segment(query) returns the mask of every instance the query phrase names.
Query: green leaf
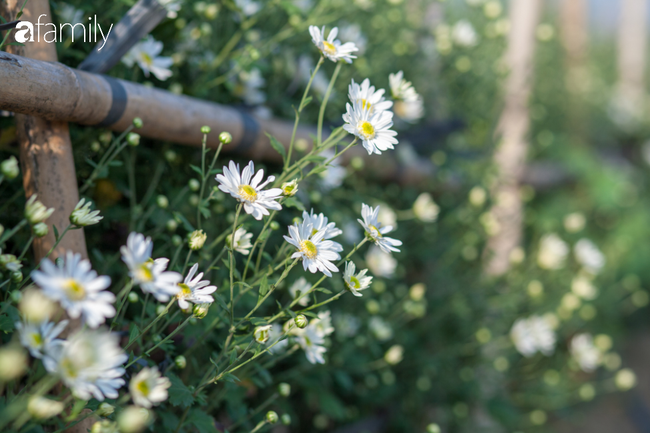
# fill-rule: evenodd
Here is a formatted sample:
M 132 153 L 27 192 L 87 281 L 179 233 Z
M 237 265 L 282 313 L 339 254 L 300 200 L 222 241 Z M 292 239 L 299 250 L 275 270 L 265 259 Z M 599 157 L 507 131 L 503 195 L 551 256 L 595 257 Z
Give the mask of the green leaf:
M 269 287 L 268 280 L 266 275 L 265 274 L 261 281 L 260 286 L 259 292 L 260 296 L 265 296 L 268 291 Z
M 223 309 L 227 311 L 229 310 L 227 304 L 223 298 L 220 294 L 214 294 L 214 296 L 217 302 Z
M 55 241 L 58 241 L 59 239 L 59 232 L 55 225 L 52 225 L 54 234 L 55 236 Z
M 187 423 L 193 425 L 199 433 L 217 433 L 217 429 L 215 428 L 214 419 L 206 413 L 199 409 L 200 408 L 195 408 L 190 411 L 187 418 Z
M 311 96 L 310 96 L 306 98 L 305 99 L 301 105 L 300 106 L 300 110 L 304 109 L 304 107 L 305 107 L 312 101 L 313 97 Z
M 287 160 L 286 159 L 286 151 L 284 147 L 277 139 L 270 135 L 270 134 L 266 133 L 266 134 L 270 141 L 271 145 L 282 157 L 283 161 Z
M 5 333 L 13 332 L 15 330 L 15 326 L 14 321 L 7 315 L 4 314 L 0 315 L 0 331 L 1 331 Z
M 200 175 L 203 176 L 203 174 L 202 170 L 198 166 L 190 164 L 190 168 L 196 172 Z
M 179 212 L 173 212 L 173 215 L 180 220 L 184 227 L 186 231 L 191 232 L 193 232 L 195 229 L 189 221 Z
M 129 339 L 129 344 L 140 334 L 138 327 L 133 323 L 132 322 L 130 326 Z
M 202 206 L 199 206 L 199 210 L 201 213 L 203 217 L 207 219 L 210 218 L 211 214 L 210 210 L 206 207 Z
M 222 375 L 222 380 L 232 383 L 236 383 L 241 381 L 239 378 L 230 373 L 226 373 L 223 377 Z
M 327 170 L 327 167 L 325 166 L 318 166 L 313 169 L 308 173 L 307 177 L 313 175 L 321 173 Z
M 305 211 L 305 207 L 302 202 L 301 202 L 297 200 L 293 197 L 288 197 L 284 200 L 283 204 L 287 206 L 288 207 L 292 207 L 296 208 L 301 211 Z
M 230 365 L 232 365 L 235 361 L 237 357 L 237 351 L 235 350 L 233 350 L 230 355 L 229 364 Z
M 323 162 L 328 159 L 327 158 L 323 156 L 317 155 L 311 155 L 307 156 L 303 159 L 307 162 L 315 162 L 319 163 Z
M 169 402 L 174 406 L 180 406 L 187 407 L 191 406 L 194 401 L 194 398 L 191 391 L 185 385 L 180 378 L 172 373 L 168 373 L 167 375 L 171 382 L 171 386 L 169 389 Z

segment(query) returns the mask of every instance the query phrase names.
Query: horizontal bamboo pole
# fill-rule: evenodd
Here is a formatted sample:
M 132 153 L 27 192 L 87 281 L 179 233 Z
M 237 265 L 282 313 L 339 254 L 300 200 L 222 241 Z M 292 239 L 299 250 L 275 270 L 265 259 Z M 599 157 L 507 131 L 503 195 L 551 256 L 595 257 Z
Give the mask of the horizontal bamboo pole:
M 294 123 L 273 119 L 260 119 L 238 109 L 169 92 L 114 78 L 73 69 L 56 62 L 45 62 L 0 52 L 0 110 L 26 114 L 50 120 L 63 121 L 108 128 L 115 131 L 124 131 L 135 117 L 140 117 L 145 125 L 137 132 L 145 137 L 175 142 L 181 144 L 199 146 L 202 139 L 201 126 L 207 125 L 214 131 L 229 131 L 233 137 L 233 143 L 223 150 L 243 155 L 258 160 L 278 162 L 280 157 L 270 144 L 265 132 L 274 136 L 287 147 L 290 140 Z M 422 184 L 431 178 L 433 167 L 426 159 L 408 167 L 397 162 L 392 150 L 384 156 L 369 156 L 361 146 L 356 146 L 342 156 L 342 163 L 346 165 L 355 155 L 365 158 L 365 171 L 385 181 L 394 181 L 403 184 Z M 312 128 L 299 127 L 297 137 L 312 143 L 311 135 L 315 132 Z M 211 134 L 207 144 L 213 148 L 218 145 L 217 134 Z

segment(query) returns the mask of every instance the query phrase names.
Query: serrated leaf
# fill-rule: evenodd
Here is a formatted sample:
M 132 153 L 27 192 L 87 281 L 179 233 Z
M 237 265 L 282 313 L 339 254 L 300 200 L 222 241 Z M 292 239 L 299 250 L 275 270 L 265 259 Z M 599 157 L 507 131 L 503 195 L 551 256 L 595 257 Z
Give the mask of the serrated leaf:
M 296 208 L 301 211 L 305 211 L 305 207 L 302 202 L 299 201 L 292 197 L 288 197 L 284 200 L 283 204 L 287 206 L 288 207 L 292 207 Z
M 199 206 L 199 210 L 201 213 L 203 217 L 207 219 L 211 217 L 211 213 L 209 209 L 203 206 Z
M 286 151 L 284 147 L 276 138 L 271 135 L 267 133 L 266 134 L 270 141 L 271 146 L 282 156 L 283 161 L 287 160 L 286 159 Z
M 182 381 L 179 377 L 172 373 L 168 373 L 167 376 L 171 382 L 171 386 L 168 393 L 169 395 L 169 402 L 174 406 L 180 406 L 187 407 L 191 406 L 194 401 L 194 398 L 191 391 L 189 389 Z
M 198 173 L 199 175 L 203 176 L 203 174 L 202 170 L 198 166 L 190 164 L 190 168 L 194 171 Z
M 193 425 L 199 433 L 218 433 L 214 423 L 214 419 L 209 415 L 198 408 L 193 408 L 188 414 L 186 423 Z
M 222 375 L 222 380 L 232 383 L 236 383 L 241 381 L 239 378 L 230 373 L 226 373 L 223 377 Z

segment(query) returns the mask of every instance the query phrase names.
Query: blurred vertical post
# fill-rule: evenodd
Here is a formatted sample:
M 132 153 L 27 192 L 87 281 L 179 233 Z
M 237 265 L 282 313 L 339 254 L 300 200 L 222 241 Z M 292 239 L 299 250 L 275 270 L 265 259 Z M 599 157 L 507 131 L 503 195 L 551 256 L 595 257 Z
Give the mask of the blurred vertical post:
M 618 27 L 617 59 L 618 77 L 615 93 L 614 107 L 616 111 L 615 120 L 626 129 L 633 129 L 644 116 L 646 99 L 644 79 L 646 64 L 647 34 L 647 0 L 621 0 L 621 6 Z
M 520 183 L 525 170 L 528 143 L 527 138 L 530 122 L 528 102 L 531 94 L 536 40 L 536 31 L 541 13 L 542 0 L 510 1 L 509 21 L 511 25 L 505 59 L 509 74 L 505 82 L 505 94 L 504 107 L 496 128 L 497 147 L 493 158 L 496 170 L 496 177 L 491 189 L 491 194 L 495 203 L 490 211 L 494 219 L 495 224 L 485 250 L 485 272 L 489 275 L 502 275 L 509 269 L 512 252 L 520 245 L 522 235 L 523 207 L 520 195 Z
M 574 138 L 580 143 L 584 140 L 586 129 L 582 99 L 584 94 L 588 89 L 588 72 L 586 63 L 588 56 L 588 7 L 587 0 L 563 0 L 560 7 L 560 33 L 561 41 L 565 51 L 565 66 L 566 70 L 565 81 L 568 97 L 568 113 L 567 120 L 569 124 L 569 128 Z
M 68 126 L 66 122 L 50 121 L 26 115 L 16 114 L 15 118 L 20 149 L 20 156 L 24 187 L 27 198 L 37 194 L 39 200 L 49 208 L 55 208 L 54 214 L 46 221 L 50 229 L 48 235 L 34 240 L 34 250 L 36 261 L 41 260 L 54 245 L 55 241 L 52 225 L 56 226 L 60 233 L 68 226 L 70 214 L 79 200 L 78 189 Z M 56 43 L 46 43 L 46 33 L 39 39 L 35 37 L 34 42 L 28 42 L 23 46 L 8 46 L 14 54 L 45 61 L 57 62 Z M 43 15 L 40 21 L 47 26 L 53 20 L 48 0 L 29 0 L 20 19 L 34 23 Z M 83 230 L 74 230 L 68 232 L 53 252 L 53 257 L 59 256 L 67 249 L 87 257 L 86 245 Z M 14 20 L 25 0 L 7 0 L 6 4 L 9 14 L 9 20 Z

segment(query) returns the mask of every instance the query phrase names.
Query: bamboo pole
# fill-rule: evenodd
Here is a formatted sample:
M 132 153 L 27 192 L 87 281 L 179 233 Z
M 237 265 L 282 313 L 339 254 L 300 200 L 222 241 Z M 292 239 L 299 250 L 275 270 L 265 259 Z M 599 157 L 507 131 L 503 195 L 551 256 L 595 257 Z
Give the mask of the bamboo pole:
M 587 66 L 588 50 L 588 7 L 587 0 L 563 0 L 560 9 L 560 34 L 565 53 L 565 86 L 569 95 L 567 121 L 573 136 L 577 142 L 583 142 L 586 134 L 586 127 L 583 96 L 588 90 L 589 79 Z
M 485 270 L 488 275 L 502 275 L 509 269 L 511 253 L 520 245 L 522 236 L 523 208 L 520 192 L 520 186 L 526 169 L 527 137 L 530 122 L 528 102 L 531 93 L 533 72 L 536 28 L 540 19 L 542 0 L 529 0 L 510 2 L 510 20 L 511 26 L 505 60 L 510 71 L 505 83 L 505 105 L 497 126 L 496 136 L 499 141 L 494 156 L 494 161 L 497 171 L 495 182 L 491 189 L 494 205 L 490 211 L 496 223 L 492 234 L 488 240 L 485 253 Z
M 67 122 L 55 119 L 46 120 L 38 116 L 16 114 L 16 123 L 24 188 L 27 197 L 37 194 L 39 200 L 49 208 L 55 208 L 54 214 L 46 221 L 50 229 L 46 237 L 34 239 L 34 250 L 36 261 L 42 259 L 54 245 L 55 239 L 52 228 L 54 224 L 61 233 L 69 223 L 69 216 L 79 199 L 71 144 Z M 28 58 L 43 62 L 56 61 L 57 57 L 55 45 L 47 43 L 43 40 L 28 43 L 23 46 L 8 46 L 12 51 Z M 53 258 L 59 256 L 67 249 L 87 257 L 86 245 L 83 230 L 75 230 L 67 233 L 52 254 Z M 34 22 L 42 15 L 46 15 L 44 22 L 48 22 L 52 18 L 48 0 L 30 0 L 23 11 L 22 20 Z M 10 20 L 14 20 L 24 2 L 20 0 L 8 0 L 7 4 Z M 0 79 L 1 87 L 5 88 L 11 84 Z M 0 53 L 0 57 L 10 54 Z
M 0 52 L 0 110 L 4 110 L 37 116 L 54 121 L 64 121 L 108 128 L 115 131 L 124 131 L 136 116 L 143 120 L 144 127 L 137 131 L 141 136 L 195 146 L 200 146 L 202 138 L 200 127 L 207 124 L 213 131 L 228 131 L 233 135 L 233 142 L 223 151 L 236 153 L 267 161 L 280 161 L 280 156 L 270 145 L 265 132 L 275 136 L 285 147 L 289 145 L 294 123 L 273 119 L 259 119 L 235 108 L 184 96 L 126 81 L 69 68 L 59 63 L 39 61 Z M 346 164 L 354 157 L 364 157 L 367 172 L 386 181 L 394 181 L 403 184 L 420 184 L 428 181 L 433 170 L 432 164 L 425 160 L 416 167 L 402 165 L 393 157 L 380 158 L 370 155 L 360 146 L 356 146 L 342 156 L 342 163 Z M 313 128 L 299 127 L 296 138 L 312 143 Z M 218 146 L 217 134 L 210 134 L 207 144 L 211 147 Z

